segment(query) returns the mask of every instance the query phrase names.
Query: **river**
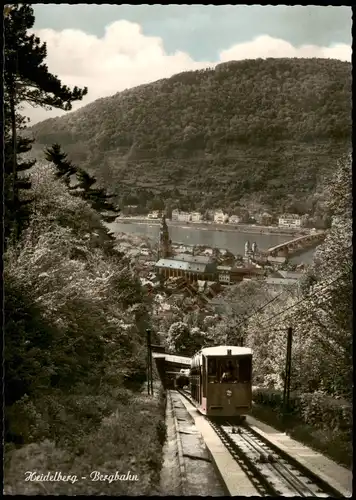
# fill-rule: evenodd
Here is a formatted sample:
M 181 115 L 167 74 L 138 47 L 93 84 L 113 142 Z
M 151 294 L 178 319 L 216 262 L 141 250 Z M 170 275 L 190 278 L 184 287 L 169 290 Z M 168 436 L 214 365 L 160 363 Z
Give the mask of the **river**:
M 269 248 L 294 238 L 290 235 L 240 232 L 230 230 L 224 231 L 223 229 L 215 230 L 204 228 L 197 228 L 192 225 L 188 226 L 181 226 L 169 225 L 169 231 L 172 242 L 176 244 L 204 246 L 212 248 L 225 249 L 236 255 L 244 255 L 245 241 L 256 242 L 258 248 L 265 250 Z M 115 223 L 109 224 L 110 229 L 116 233 L 120 233 L 133 234 L 137 236 L 141 236 L 157 242 L 159 234 L 159 225 L 157 224 L 131 222 L 129 223 Z M 291 262 L 298 264 L 302 262 L 306 264 L 311 264 L 315 249 L 310 249 L 303 253 L 291 258 Z

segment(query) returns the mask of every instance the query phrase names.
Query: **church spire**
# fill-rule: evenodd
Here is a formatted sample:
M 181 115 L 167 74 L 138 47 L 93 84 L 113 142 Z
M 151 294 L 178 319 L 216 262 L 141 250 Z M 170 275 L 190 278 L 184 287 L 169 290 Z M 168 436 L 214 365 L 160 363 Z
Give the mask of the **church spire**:
M 168 258 L 170 257 L 172 253 L 171 246 L 171 241 L 169 237 L 169 232 L 164 212 L 162 218 L 162 219 L 160 227 L 159 240 L 159 253 L 158 257 L 161 258 Z

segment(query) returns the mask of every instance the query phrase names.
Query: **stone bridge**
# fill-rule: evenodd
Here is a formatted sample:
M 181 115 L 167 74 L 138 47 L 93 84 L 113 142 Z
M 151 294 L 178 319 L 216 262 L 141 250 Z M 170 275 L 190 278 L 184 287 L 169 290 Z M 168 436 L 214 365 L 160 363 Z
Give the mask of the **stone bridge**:
M 323 241 L 325 237 L 325 232 L 319 232 L 299 237 L 289 241 L 280 244 L 270 248 L 264 253 L 268 256 L 279 257 L 286 257 L 293 254 L 303 250 L 317 245 Z

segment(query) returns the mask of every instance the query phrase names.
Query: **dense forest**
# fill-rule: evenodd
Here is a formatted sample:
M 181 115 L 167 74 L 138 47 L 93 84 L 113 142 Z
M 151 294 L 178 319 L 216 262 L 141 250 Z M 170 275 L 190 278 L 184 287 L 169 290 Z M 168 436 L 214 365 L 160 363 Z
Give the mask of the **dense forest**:
M 96 175 L 103 184 L 114 190 L 121 204 L 142 204 L 150 207 L 154 196 L 156 205 L 167 201 L 188 208 L 218 208 L 233 209 L 252 201 L 272 210 L 291 210 L 303 213 L 315 210 L 313 195 L 317 186 L 334 168 L 336 159 L 349 149 L 351 141 L 351 64 L 336 59 L 289 59 L 245 60 L 220 64 L 214 69 L 185 72 L 157 82 L 121 92 L 111 97 L 98 100 L 61 118 L 47 120 L 35 125 L 31 130 L 40 147 L 59 142 L 72 159 Z

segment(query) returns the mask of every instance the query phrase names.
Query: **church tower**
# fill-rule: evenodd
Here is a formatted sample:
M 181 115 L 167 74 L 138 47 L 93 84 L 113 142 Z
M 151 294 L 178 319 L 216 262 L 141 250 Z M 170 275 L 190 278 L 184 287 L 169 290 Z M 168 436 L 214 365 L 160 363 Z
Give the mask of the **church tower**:
M 172 256 L 171 240 L 170 240 L 168 228 L 165 217 L 164 213 L 163 215 L 160 227 L 159 238 L 159 242 L 158 259 L 164 258 L 168 258 Z

